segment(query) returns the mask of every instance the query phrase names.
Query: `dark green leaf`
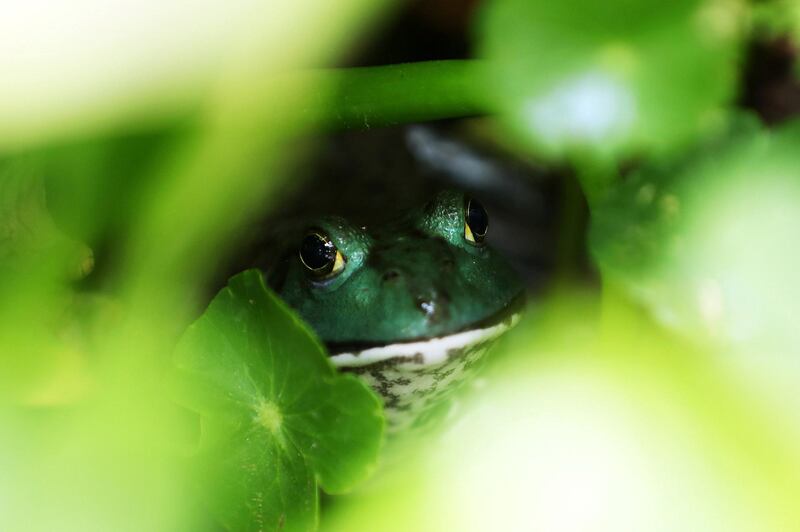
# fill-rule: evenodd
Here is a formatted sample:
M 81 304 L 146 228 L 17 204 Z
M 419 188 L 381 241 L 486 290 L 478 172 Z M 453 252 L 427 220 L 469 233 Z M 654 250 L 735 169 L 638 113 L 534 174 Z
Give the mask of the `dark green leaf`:
M 352 376 L 338 374 L 331 365 L 322 346 L 302 322 L 266 288 L 260 271 L 249 270 L 232 278 L 228 286 L 218 294 L 202 317 L 190 327 L 177 348 L 176 363 L 180 370 L 178 400 L 202 415 L 203 425 L 199 458 L 203 471 L 204 490 L 222 523 L 235 530 L 314 529 L 318 518 L 317 484 L 330 493 L 344 492 L 368 474 L 376 459 L 384 424 L 379 401 L 367 386 Z

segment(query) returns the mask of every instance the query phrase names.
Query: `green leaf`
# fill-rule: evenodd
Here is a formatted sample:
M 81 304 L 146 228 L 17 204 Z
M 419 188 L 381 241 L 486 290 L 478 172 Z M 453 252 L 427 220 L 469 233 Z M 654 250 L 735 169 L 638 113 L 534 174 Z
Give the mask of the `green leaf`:
M 61 391 L 73 386 L 62 386 L 64 375 L 70 374 L 70 361 L 80 357 L 67 354 L 63 331 L 70 320 L 70 309 L 73 299 L 70 283 L 88 273 L 93 264 L 93 254 L 87 246 L 66 236 L 54 222 L 49 211 L 43 177 L 43 158 L 32 154 L 19 154 L 0 159 L 0 295 L 0 402 L 7 400 L 29 404 L 60 402 L 68 394 Z
M 796 241 L 800 230 L 800 121 L 773 131 L 764 130 L 750 122 L 739 122 L 729 133 L 677 159 L 652 163 L 633 174 L 593 209 L 589 244 L 606 282 L 623 288 L 632 297 L 644 305 L 663 323 L 693 339 L 758 352 L 792 349 L 797 345 L 796 317 L 800 311 L 800 254 Z
M 39 269 L 50 272 L 51 276 L 66 279 L 81 277 L 91 267 L 91 253 L 86 246 L 66 236 L 54 222 L 48 209 L 44 179 L 44 158 L 36 155 L 20 155 L 0 160 L 0 266 L 23 270 L 27 270 L 38 265 Z
M 376 461 L 384 425 L 380 400 L 366 385 L 353 376 L 338 374 L 328 360 L 324 349 L 306 326 L 265 286 L 261 272 L 250 269 L 230 279 L 229 285 L 216 296 L 203 316 L 189 328 L 177 347 L 176 360 L 179 372 L 178 400 L 201 415 L 203 428 L 198 456 L 203 474 L 204 491 L 214 512 L 225 526 L 237 530 L 314 529 L 318 519 L 317 483 L 329 493 L 342 493 L 367 476 Z
M 670 2 L 654 2 L 646 0 L 563 0 L 556 2 L 521 0 L 495 0 L 487 5 L 479 30 L 482 55 L 490 61 L 486 92 L 498 94 L 497 107 L 508 126 L 540 156 L 555 159 L 590 156 L 604 158 L 629 156 L 643 150 L 671 149 L 691 139 L 697 133 L 714 126 L 723 107 L 735 97 L 737 59 L 746 17 L 746 5 L 738 0 L 681 0 Z

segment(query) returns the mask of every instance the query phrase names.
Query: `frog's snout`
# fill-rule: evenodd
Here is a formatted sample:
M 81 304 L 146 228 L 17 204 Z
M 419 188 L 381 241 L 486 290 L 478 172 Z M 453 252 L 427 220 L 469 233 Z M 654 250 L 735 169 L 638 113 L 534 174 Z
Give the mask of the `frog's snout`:
M 424 315 L 427 321 L 431 323 L 439 322 L 447 319 L 449 315 L 449 306 L 450 298 L 446 290 L 431 285 L 423 287 L 419 285 L 420 278 L 425 276 L 416 275 L 401 268 L 392 267 L 385 270 L 381 276 L 381 280 L 384 288 L 396 286 L 399 288 L 402 284 L 402 290 L 410 294 L 415 308 Z
M 448 308 L 449 299 L 445 294 L 437 293 L 415 297 L 415 304 L 417 309 L 424 314 L 426 318 L 429 322 L 434 323 L 447 319 L 449 315 Z

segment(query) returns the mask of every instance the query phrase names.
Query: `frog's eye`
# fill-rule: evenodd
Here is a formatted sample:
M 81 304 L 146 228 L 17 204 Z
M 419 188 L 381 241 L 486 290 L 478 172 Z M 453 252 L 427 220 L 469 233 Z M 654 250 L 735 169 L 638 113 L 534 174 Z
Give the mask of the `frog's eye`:
M 312 276 L 319 279 L 333 276 L 339 273 L 344 269 L 345 263 L 345 259 L 328 236 L 322 231 L 318 229 L 311 229 L 306 234 L 301 244 L 299 251 L 299 257 L 301 262 Z
M 465 213 L 464 236 L 467 241 L 475 245 L 482 245 L 484 241 L 488 228 L 488 215 L 482 205 L 474 199 L 467 199 L 465 207 Z

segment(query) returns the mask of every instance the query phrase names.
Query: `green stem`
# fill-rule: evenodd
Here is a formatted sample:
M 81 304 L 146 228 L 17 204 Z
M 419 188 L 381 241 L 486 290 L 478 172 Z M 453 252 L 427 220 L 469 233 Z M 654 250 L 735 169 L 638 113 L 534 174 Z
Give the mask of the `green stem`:
M 303 116 L 319 125 L 331 128 L 366 128 L 406 123 L 487 114 L 490 110 L 490 99 L 484 89 L 484 62 L 477 60 L 444 60 L 371 67 L 348 68 L 312 71 L 302 74 L 302 81 L 311 91 L 302 110 Z

